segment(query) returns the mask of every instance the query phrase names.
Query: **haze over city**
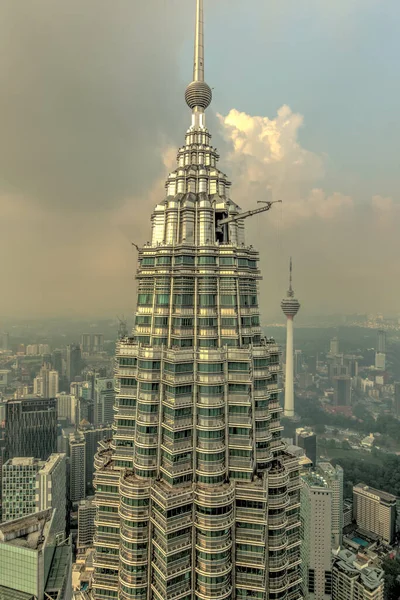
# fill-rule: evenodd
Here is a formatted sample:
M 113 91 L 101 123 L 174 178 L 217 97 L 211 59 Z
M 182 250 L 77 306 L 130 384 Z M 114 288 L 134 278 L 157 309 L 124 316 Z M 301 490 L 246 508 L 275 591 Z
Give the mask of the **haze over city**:
M 191 3 L 181 0 L 149 0 L 145 2 L 78 0 L 62 3 L 44 0 L 25 3 L 3 0 L 0 28 L 0 111 L 2 126 L 0 145 L 0 224 L 1 278 L 6 284 L 0 303 L 0 315 L 5 317 L 74 315 L 99 316 L 133 312 L 137 255 L 130 242 L 144 244 L 150 236 L 150 211 L 163 198 L 165 175 L 175 165 L 176 149 L 183 143 L 189 115 L 182 96 L 190 74 L 192 55 Z M 221 0 L 212 4 L 213 14 L 208 27 L 207 79 L 215 95 L 207 116 L 214 143 L 221 154 L 221 168 L 233 182 L 231 196 L 245 211 L 262 199 L 283 199 L 281 207 L 247 224 L 248 237 L 261 252 L 263 319 L 279 314 L 279 301 L 287 287 L 288 257 L 294 255 L 294 281 L 304 315 L 338 312 L 369 312 L 398 313 L 397 298 L 400 291 L 399 243 L 398 116 L 399 77 L 396 63 L 400 42 L 395 30 L 400 16 L 400 4 L 394 0 L 311 1 L 300 7 L 286 0 L 280 2 Z

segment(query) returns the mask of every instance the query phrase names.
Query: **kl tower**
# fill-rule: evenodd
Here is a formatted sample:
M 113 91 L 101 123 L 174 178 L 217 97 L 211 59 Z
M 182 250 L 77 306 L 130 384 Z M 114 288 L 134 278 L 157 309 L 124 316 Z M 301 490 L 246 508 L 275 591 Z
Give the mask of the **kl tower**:
M 294 379 L 293 366 L 294 353 L 293 344 L 293 320 L 299 311 L 300 305 L 299 301 L 294 296 L 294 292 L 292 288 L 292 260 L 290 257 L 290 271 L 289 288 L 287 292 L 287 297 L 282 300 L 281 305 L 282 310 L 287 318 L 287 330 L 286 353 L 285 393 L 284 410 L 284 415 L 289 418 L 294 418 L 294 388 L 293 377 Z

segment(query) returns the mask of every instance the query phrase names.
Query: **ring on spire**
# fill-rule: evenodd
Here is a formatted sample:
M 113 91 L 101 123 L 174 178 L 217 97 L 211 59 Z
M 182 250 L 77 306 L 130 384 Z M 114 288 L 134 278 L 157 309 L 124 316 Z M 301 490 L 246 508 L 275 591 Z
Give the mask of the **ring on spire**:
M 185 92 L 185 99 L 188 106 L 192 110 L 197 107 L 202 108 L 204 111 L 211 103 L 212 97 L 212 93 L 211 89 L 208 84 L 203 81 L 194 81 L 188 85 Z

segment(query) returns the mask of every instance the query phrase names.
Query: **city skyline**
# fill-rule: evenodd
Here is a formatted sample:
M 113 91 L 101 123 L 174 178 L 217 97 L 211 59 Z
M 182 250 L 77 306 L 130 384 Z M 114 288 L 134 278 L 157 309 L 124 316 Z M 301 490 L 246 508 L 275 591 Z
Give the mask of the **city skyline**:
M 1 298 L 0 315 L 111 314 L 129 312 L 136 256 L 130 241 L 141 244 L 145 224 L 180 141 L 177 134 L 185 126 L 182 96 L 190 57 L 189 6 L 181 0 L 174 0 L 172 9 L 155 0 L 134 8 L 121 3 L 117 10 L 88 1 L 65 8 L 44 2 L 37 8 L 6 3 L 2 27 L 17 32 L 14 37 L 4 34 L 3 73 L 7 73 L 0 97 L 7 144 L 0 146 L 0 199 L 4 215 L 0 249 L 5 255 L 12 247 L 13 261 L 3 261 L 0 275 L 11 283 L 12 293 Z M 236 174 L 231 196 L 245 209 L 258 199 L 281 196 L 285 203 L 269 219 L 249 224 L 249 233 L 260 241 L 261 265 L 266 277 L 277 282 L 273 289 L 263 283 L 265 318 L 277 313 L 285 284 L 285 265 L 291 252 L 296 255 L 300 295 L 309 314 L 322 312 L 395 312 L 398 291 L 397 239 L 399 190 L 394 157 L 397 112 L 392 105 L 398 81 L 391 75 L 390 44 L 384 43 L 400 9 L 396 2 L 388 2 L 384 13 L 376 1 L 327 4 L 311 2 L 302 13 L 286 0 L 278 5 L 254 0 L 246 13 L 239 2 L 229 2 L 229 24 L 225 20 L 228 3 L 223 0 L 214 9 L 210 47 L 209 76 L 215 97 L 209 120 L 222 156 L 222 170 Z M 28 54 L 35 60 L 26 70 L 20 58 Z M 251 43 L 235 44 L 238 34 L 247 42 L 251 34 Z M 112 290 L 115 285 L 123 291 L 117 300 Z M 370 114 L 379 114 L 381 118 L 371 121 Z M 11 92 L 16 102 L 6 102 Z M 76 43 L 70 50 L 71 33 Z M 339 290 L 348 289 L 345 299 Z M 146 55 L 145 69 L 140 57 Z M 223 52 L 216 48 L 223 41 Z

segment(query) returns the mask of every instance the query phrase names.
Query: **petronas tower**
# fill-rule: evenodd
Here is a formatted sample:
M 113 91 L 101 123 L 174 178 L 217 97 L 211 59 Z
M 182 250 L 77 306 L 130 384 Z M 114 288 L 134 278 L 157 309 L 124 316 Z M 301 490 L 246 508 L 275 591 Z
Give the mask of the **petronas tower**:
M 245 242 L 244 219 L 255 212 L 267 211 L 271 204 L 245 214 L 229 197 L 230 183 L 217 166 L 219 157 L 205 124 L 205 111 L 211 101 L 211 90 L 204 80 L 203 1 L 197 0 L 194 76 L 184 95 L 193 115 L 184 146 L 179 149 L 176 170 L 167 177 L 166 196 L 153 211 L 151 242 L 139 249 L 138 292 L 134 335 L 118 340 L 115 367 L 117 391 L 113 437 L 109 444 L 103 443 L 95 459 L 96 518 L 94 600 L 227 600 L 251 598 L 292 600 L 300 598 L 299 475 L 297 460 L 286 452 L 281 437 L 279 393 L 280 356 L 277 344 L 261 335 L 258 292 L 258 252 Z

